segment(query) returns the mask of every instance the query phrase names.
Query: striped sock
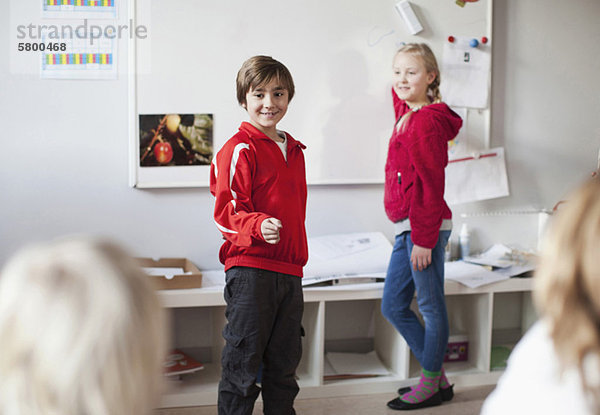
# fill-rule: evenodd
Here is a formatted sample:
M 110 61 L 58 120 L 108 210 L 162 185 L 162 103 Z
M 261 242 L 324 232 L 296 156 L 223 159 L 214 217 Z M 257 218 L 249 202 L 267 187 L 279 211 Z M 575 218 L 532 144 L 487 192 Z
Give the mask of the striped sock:
M 411 388 L 411 391 L 401 396 L 400 399 L 404 402 L 413 404 L 422 402 L 428 399 L 439 391 L 439 383 L 442 372 L 431 372 L 423 369 L 419 384 Z

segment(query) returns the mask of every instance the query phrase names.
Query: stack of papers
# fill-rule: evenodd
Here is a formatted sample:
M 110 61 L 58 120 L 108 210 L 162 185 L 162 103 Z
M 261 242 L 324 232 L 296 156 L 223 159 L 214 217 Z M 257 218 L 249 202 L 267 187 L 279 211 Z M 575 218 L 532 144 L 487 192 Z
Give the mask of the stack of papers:
M 513 250 L 502 244 L 496 244 L 480 255 L 465 257 L 463 260 L 471 263 L 490 266 L 498 268 L 506 268 L 514 265 L 514 262 L 510 256 Z
M 483 285 L 492 283 L 510 278 L 510 277 L 490 270 L 482 266 L 462 261 L 446 262 L 445 265 L 445 278 L 447 279 L 456 281 L 471 288 L 475 288 Z
M 386 276 L 385 271 L 380 273 L 356 274 L 344 274 L 312 277 L 306 276 L 303 278 L 302 285 L 307 286 L 325 283 L 330 283 L 330 285 L 347 285 L 362 284 L 377 283 L 384 280 Z
M 304 271 L 303 285 L 308 285 L 347 278 L 380 278 L 385 276 L 392 249 L 392 245 L 380 231 L 370 233 L 361 233 L 339 234 L 309 238 L 308 242 L 309 248 L 309 259 Z
M 507 279 L 531 271 L 535 268 L 535 264 L 533 260 L 525 255 L 517 256 L 514 255 L 514 250 L 502 244 L 496 244 L 480 255 L 466 257 L 461 261 L 449 262 L 445 263 L 445 278 L 456 281 L 471 288 L 475 288 L 484 285 Z

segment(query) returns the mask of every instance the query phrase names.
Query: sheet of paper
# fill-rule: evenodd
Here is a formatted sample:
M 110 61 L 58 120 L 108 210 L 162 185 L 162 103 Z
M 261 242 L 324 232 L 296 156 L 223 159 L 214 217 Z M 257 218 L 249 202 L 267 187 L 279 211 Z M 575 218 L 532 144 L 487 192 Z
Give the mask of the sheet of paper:
M 381 375 L 385 376 L 390 374 L 389 370 L 385 368 L 379 359 L 375 351 L 367 353 L 326 353 L 326 358 L 334 372 L 334 374 L 355 375 Z
M 216 270 L 201 270 L 203 276 L 202 283 L 202 288 L 223 288 L 225 285 L 225 273 L 224 269 L 220 269 Z
M 522 274 L 526 272 L 532 271 L 536 268 L 534 264 L 527 264 L 525 265 L 513 265 L 509 267 L 505 268 L 498 269 L 493 271 L 494 273 L 503 275 L 507 277 L 513 277 Z
M 309 238 L 309 244 L 310 254 L 320 260 L 329 260 L 345 256 L 349 256 L 367 250 L 375 248 L 381 243 L 381 238 L 382 234 L 378 233 L 353 233 L 349 234 L 336 234 Z
M 446 168 L 446 180 L 445 199 L 450 205 L 490 199 L 507 196 L 509 195 L 508 181 L 503 148 L 500 147 L 487 150 L 481 154 L 479 158 L 474 158 L 451 160 Z
M 494 244 L 493 246 L 480 255 L 464 258 L 463 261 L 475 264 L 491 266 L 499 269 L 494 269 L 493 273 L 499 273 L 510 277 L 534 270 L 536 260 L 535 256 L 523 251 L 515 250 L 503 244 Z
M 71 1 L 65 2 L 61 0 L 42 0 L 42 18 L 49 18 L 74 19 L 115 19 L 118 15 L 118 5 L 122 2 L 118 0 L 88 1 Z
M 489 99 L 489 82 L 491 70 L 491 47 L 484 45 L 474 48 L 469 45 L 469 38 L 456 37 L 455 43 L 445 42 L 443 51 L 441 72 L 444 76 L 440 88 L 444 100 L 448 105 L 472 108 L 487 108 Z
M 487 250 L 479 255 L 466 257 L 462 259 L 466 262 L 482 265 L 486 265 L 498 268 L 506 268 L 516 264 L 510 257 L 511 252 L 512 254 L 512 249 L 502 244 L 496 244 Z
M 352 285 L 352 280 L 371 279 L 376 278 L 385 279 L 387 273 L 383 272 L 378 272 L 376 273 L 361 274 L 341 275 L 335 275 L 310 277 L 306 276 L 303 278 L 302 285 L 304 286 L 308 286 L 325 282 L 337 280 L 345 280 L 344 286 Z M 355 284 L 360 286 L 365 285 L 362 283 Z
M 346 275 L 361 275 L 365 276 L 369 274 L 386 272 L 392 249 L 392 245 L 380 231 L 371 233 L 360 233 L 338 234 L 309 238 L 308 242 L 309 248 L 309 260 L 304 269 L 304 277 L 336 277 Z
M 447 279 L 456 281 L 468 287 L 473 288 L 503 280 L 509 279 L 509 276 L 503 275 L 503 274 L 491 271 L 481 266 L 461 261 L 445 262 L 445 278 Z
M 51 41 L 54 45 L 61 45 L 61 50 L 46 50 L 41 53 L 40 66 L 41 64 L 40 75 L 42 79 L 89 79 L 93 80 L 106 79 L 117 79 L 118 74 L 117 69 L 117 43 L 114 38 L 102 37 L 98 39 L 94 38 L 72 38 L 48 39 L 42 37 L 43 42 Z
M 335 292 L 344 291 L 359 291 L 363 292 L 369 290 L 383 290 L 383 282 L 370 282 L 372 283 L 350 284 L 338 285 L 316 286 L 310 286 L 302 287 L 306 290 L 311 291 L 337 291 Z
M 324 361 L 324 367 L 323 372 L 324 376 L 329 376 L 336 375 L 336 373 L 335 371 L 329 362 L 327 358 L 325 358 Z

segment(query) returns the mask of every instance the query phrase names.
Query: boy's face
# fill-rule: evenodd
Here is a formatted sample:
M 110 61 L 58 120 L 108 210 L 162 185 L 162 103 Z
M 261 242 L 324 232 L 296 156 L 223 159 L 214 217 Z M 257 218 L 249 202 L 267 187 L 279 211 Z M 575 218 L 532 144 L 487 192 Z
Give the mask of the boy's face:
M 251 88 L 246 95 L 246 104 L 242 106 L 247 110 L 252 124 L 267 135 L 275 133 L 277 124 L 283 117 L 287 111 L 289 100 L 289 94 L 287 89 L 283 88 L 278 80 L 275 79 L 267 84 L 256 87 L 256 89 Z

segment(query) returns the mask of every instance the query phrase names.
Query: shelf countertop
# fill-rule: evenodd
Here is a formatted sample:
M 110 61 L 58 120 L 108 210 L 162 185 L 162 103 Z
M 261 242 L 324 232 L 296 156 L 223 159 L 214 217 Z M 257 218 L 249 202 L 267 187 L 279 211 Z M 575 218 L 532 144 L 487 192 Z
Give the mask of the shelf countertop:
M 304 287 L 304 302 L 334 301 L 372 299 L 380 299 L 383 291 L 383 283 L 369 283 L 365 284 L 356 284 L 338 285 L 323 287 Z M 165 307 L 170 308 L 215 306 L 225 306 L 222 287 L 212 287 L 208 288 L 202 288 L 171 290 L 159 290 L 159 295 Z M 510 279 L 474 288 L 470 288 L 452 280 L 446 280 L 445 285 L 446 295 L 472 294 L 482 294 L 496 292 L 508 292 L 531 291 L 532 287 L 532 278 L 510 278 Z

